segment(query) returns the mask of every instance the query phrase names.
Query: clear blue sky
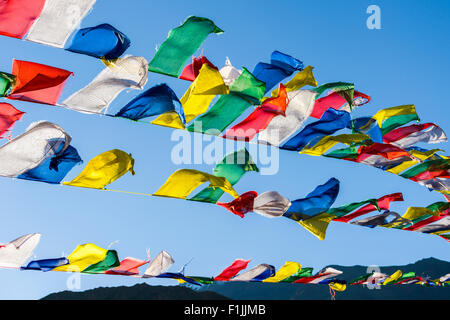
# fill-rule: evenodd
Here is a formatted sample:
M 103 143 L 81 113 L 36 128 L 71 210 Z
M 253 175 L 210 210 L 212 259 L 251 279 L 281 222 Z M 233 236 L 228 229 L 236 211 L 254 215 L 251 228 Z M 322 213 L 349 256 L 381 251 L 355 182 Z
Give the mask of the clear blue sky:
M 316 79 L 321 83 L 336 81 L 355 82 L 356 89 L 372 96 L 372 102 L 356 111 L 356 116 L 373 114 L 381 108 L 414 103 L 423 122 L 435 122 L 450 133 L 447 108 L 448 76 L 450 72 L 448 1 L 282 1 L 274 2 L 248 1 L 99 1 L 82 23 L 82 28 L 108 22 L 130 37 L 132 44 L 127 53 L 144 56 L 150 61 L 157 45 L 165 41 L 169 29 L 178 26 L 189 14 L 211 18 L 226 33 L 210 36 L 202 47 L 206 56 L 218 66 L 222 66 L 227 55 L 238 68 L 245 66 L 251 71 L 259 61 L 268 61 L 273 50 L 279 50 L 292 55 L 315 67 Z M 70 253 L 78 244 L 91 242 L 103 247 L 118 239 L 114 247 L 122 258 L 129 256 L 144 259 L 148 247 L 154 257 L 162 248 L 171 253 L 176 262 L 172 270 L 176 271 L 193 257 L 187 271 L 197 275 L 215 275 L 236 258 L 252 259 L 251 266 L 265 262 L 279 267 L 286 261 L 296 261 L 317 270 L 329 264 L 355 265 L 382 265 L 405 264 L 429 256 L 450 261 L 449 244 L 438 237 L 418 233 L 383 229 L 371 229 L 340 223 L 331 223 L 325 241 L 320 241 L 294 222 L 284 218 L 273 220 L 250 213 L 244 220 L 217 206 L 165 198 L 155 198 L 58 186 L 0 177 L 2 205 L 2 222 L 0 226 L 0 242 L 6 242 L 26 233 L 40 232 L 44 235 L 35 253 L 37 258 L 51 258 Z M 73 143 L 85 162 L 100 153 L 115 148 L 127 151 L 136 159 L 135 176 L 128 175 L 112 184 L 110 188 L 152 193 L 179 167 L 171 163 L 170 154 L 175 143 L 170 141 L 171 129 L 105 117 L 83 114 L 49 106 L 16 101 L 12 104 L 27 113 L 14 129 L 13 135 L 18 136 L 33 121 L 46 120 L 59 124 L 73 136 Z M 235 186 L 238 192 L 275 190 L 292 199 L 303 197 L 315 187 L 334 176 L 341 181 L 341 190 L 335 206 L 396 192 L 403 192 L 406 202 L 392 205 L 393 210 L 403 213 L 408 206 L 425 206 L 445 198 L 415 183 L 370 167 L 349 162 L 303 155 L 281 150 L 279 173 L 269 177 L 250 172 Z M 0 37 L 0 71 L 10 71 L 12 58 L 38 62 L 74 71 L 63 93 L 63 99 L 88 83 L 104 66 L 96 59 L 54 48 L 6 37 Z M 36 299 L 52 292 L 65 290 L 68 274 L 55 272 L 22 272 L 15 270 L 0 270 L 0 299 Z M 104 286 L 131 285 L 143 281 L 153 284 L 177 284 L 171 280 L 141 280 L 125 277 L 101 275 L 81 275 L 81 290 Z M 165 81 L 181 97 L 188 86 L 187 82 L 150 73 L 146 88 Z M 382 30 L 366 29 L 366 9 L 371 3 L 381 7 Z M 119 96 L 112 105 L 111 111 L 117 110 L 140 92 L 132 90 Z M 83 164 L 71 171 L 65 180 L 72 178 L 82 170 Z M 199 165 L 190 167 L 209 172 L 213 166 Z

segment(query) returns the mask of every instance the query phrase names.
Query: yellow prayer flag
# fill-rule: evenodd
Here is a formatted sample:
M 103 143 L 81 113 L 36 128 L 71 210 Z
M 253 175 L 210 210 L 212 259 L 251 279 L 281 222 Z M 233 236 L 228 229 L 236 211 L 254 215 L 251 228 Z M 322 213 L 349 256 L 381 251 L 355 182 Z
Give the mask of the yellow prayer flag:
M 318 85 L 317 81 L 316 81 L 312 71 L 315 67 L 308 66 L 303 70 L 299 72 L 289 81 L 285 84 L 284 84 L 286 91 L 286 92 L 295 91 L 307 85 L 309 85 L 315 87 Z M 278 95 L 278 88 L 277 88 L 272 91 L 271 96 L 273 97 L 277 97 Z
M 419 163 L 419 161 L 411 160 L 407 160 L 392 168 L 386 171 L 397 175 L 409 168 Z
M 279 282 L 289 277 L 294 274 L 302 268 L 302 267 L 299 263 L 295 262 L 287 261 L 275 274 L 275 275 L 264 280 L 261 282 L 267 282 L 274 283 Z
M 180 169 L 173 173 L 154 195 L 159 196 L 177 198 L 184 199 L 194 190 L 202 184 L 206 182 L 210 183 L 209 187 L 215 188 L 217 187 L 230 194 L 235 198 L 239 196 L 233 188 L 229 181 L 223 177 L 219 177 L 200 171 L 192 169 Z
M 396 281 L 402 276 L 402 272 L 401 270 L 397 270 L 397 271 L 387 278 L 386 279 L 383 283 L 383 285 L 387 285 L 388 284 Z
M 346 290 L 346 284 L 343 284 L 334 282 L 330 282 L 329 285 L 330 288 L 336 291 L 338 291 L 342 292 Z
M 315 145 L 311 146 L 307 146 L 298 153 L 302 154 L 306 154 L 314 156 L 320 156 L 322 155 L 334 146 L 339 143 L 343 143 L 349 145 L 352 143 L 360 142 L 371 138 L 367 135 L 358 133 L 352 134 L 343 134 L 335 136 L 326 136 L 320 139 Z
M 134 160 L 131 155 L 117 149 L 114 149 L 103 153 L 91 159 L 81 173 L 70 182 L 65 182 L 62 184 L 80 187 L 102 189 L 128 172 L 130 172 L 134 175 L 133 167 L 134 165 Z
M 314 216 L 310 218 L 300 221 L 297 222 L 314 235 L 321 240 L 325 240 L 326 231 L 330 222 L 337 216 L 333 215 L 332 215 L 325 212 Z
M 384 120 L 394 116 L 404 115 L 411 114 L 417 114 L 416 110 L 414 105 L 401 105 L 403 106 L 399 106 L 383 109 L 378 111 L 372 118 L 376 120 L 380 128 L 382 127 L 382 124 Z
M 228 94 L 229 90 L 218 70 L 215 69 L 206 64 L 203 64 L 196 79 L 193 82 L 180 100 L 186 119 L 186 123 L 188 123 L 199 115 L 206 112 L 211 102 L 216 95 Z M 171 111 L 161 115 L 152 122 L 153 124 L 180 129 L 184 129 L 185 128 L 176 112 Z
M 410 220 L 416 219 L 421 217 L 425 215 L 430 215 L 437 216 L 440 214 L 437 212 L 435 212 L 427 208 L 423 207 L 409 207 L 406 212 L 402 217 L 403 218 Z
M 99 247 L 91 243 L 80 245 L 66 258 L 69 260 L 69 264 L 65 265 L 52 269 L 52 271 L 80 272 L 82 271 L 91 265 L 102 261 L 106 258 L 107 250 Z

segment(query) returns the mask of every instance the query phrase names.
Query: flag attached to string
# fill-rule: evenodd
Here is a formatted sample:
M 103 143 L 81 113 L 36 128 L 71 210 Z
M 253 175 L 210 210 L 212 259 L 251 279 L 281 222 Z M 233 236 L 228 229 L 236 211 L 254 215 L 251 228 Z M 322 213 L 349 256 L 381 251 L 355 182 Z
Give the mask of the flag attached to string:
M 118 30 L 110 24 L 101 24 L 94 27 L 83 28 L 77 31 L 73 37 L 71 43 L 64 49 L 73 52 L 83 54 L 98 58 L 103 58 L 109 60 L 118 58 L 127 50 L 131 43 L 130 39 L 123 33 Z
M 101 113 L 107 110 L 110 104 L 123 90 L 130 89 L 142 90 L 147 81 L 147 62 L 144 57 L 129 56 L 111 61 L 104 70 L 100 72 L 92 82 L 63 101 L 61 105 L 66 108 L 87 113 Z
M 148 66 L 149 71 L 163 74 L 175 77 L 179 76 L 186 62 L 190 58 L 206 39 L 209 34 L 214 33 L 219 34 L 224 32 L 209 19 L 195 16 L 191 16 L 186 19 L 182 25 L 170 31 L 168 37 L 161 45 Z
M 63 1 L 57 0 L 46 0 L 45 5 L 37 20 L 35 20 L 27 35 L 26 40 L 44 44 L 60 48 L 64 47 L 67 40 L 72 33 L 91 9 L 96 0 L 67 0 Z M 33 0 L 32 2 L 35 3 L 42 2 Z M 27 0 L 26 8 L 29 5 Z
M 17 60 L 13 59 L 12 73 L 15 77 L 14 85 L 11 91 L 7 96 L 8 99 L 22 100 L 32 102 L 52 105 L 56 105 L 57 102 L 68 79 L 73 73 L 66 70 L 50 66 L 27 61 Z

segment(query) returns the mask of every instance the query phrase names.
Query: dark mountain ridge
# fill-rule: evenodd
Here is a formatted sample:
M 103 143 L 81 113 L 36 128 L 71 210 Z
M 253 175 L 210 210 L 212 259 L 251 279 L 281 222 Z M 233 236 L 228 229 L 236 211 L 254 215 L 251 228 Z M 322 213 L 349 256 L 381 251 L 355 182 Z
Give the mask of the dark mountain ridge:
M 280 283 L 258 283 L 224 282 L 201 287 L 173 286 L 153 286 L 143 283 L 128 287 L 124 286 L 107 288 L 103 287 L 81 292 L 66 291 L 50 294 L 42 299 L 49 300 L 221 300 L 225 299 L 248 300 L 328 300 L 332 297 L 328 285 Z M 450 287 L 430 287 L 418 285 L 399 285 L 383 286 L 379 289 L 371 289 L 361 285 L 347 286 L 347 290 L 343 292 L 336 292 L 335 300 L 450 300 Z M 399 269 L 405 272 L 414 271 L 417 276 L 438 278 L 450 272 L 450 262 L 432 258 L 426 258 L 410 264 L 399 266 L 381 266 L 379 271 L 390 275 Z M 347 266 L 331 265 L 330 267 L 343 271 L 343 275 L 337 278 L 348 282 L 367 273 L 367 266 Z

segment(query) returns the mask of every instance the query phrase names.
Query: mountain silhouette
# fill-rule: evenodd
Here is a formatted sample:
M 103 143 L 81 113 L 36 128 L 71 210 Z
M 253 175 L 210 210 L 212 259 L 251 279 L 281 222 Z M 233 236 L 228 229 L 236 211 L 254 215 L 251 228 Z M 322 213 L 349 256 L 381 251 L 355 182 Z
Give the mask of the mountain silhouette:
M 48 295 L 42 300 L 223 300 L 227 299 L 240 300 L 330 300 L 331 294 L 329 287 L 324 285 L 285 283 L 264 283 L 224 282 L 200 287 L 182 285 L 178 286 L 153 286 L 143 283 L 132 286 L 108 287 L 101 287 L 81 292 L 65 291 Z M 369 289 L 365 286 L 359 285 L 352 286 L 348 285 L 345 291 L 335 293 L 335 300 L 450 300 L 450 287 L 431 287 L 411 284 L 413 285 L 393 285 L 383 286 L 379 289 Z M 436 279 L 450 272 L 450 262 L 443 261 L 435 258 L 426 258 L 410 264 L 398 266 L 381 266 L 379 271 L 390 275 L 399 269 L 406 273 L 412 271 L 418 276 Z M 358 277 L 366 274 L 367 266 L 347 266 L 331 265 L 330 267 L 343 271 L 342 275 L 337 278 L 349 282 Z

